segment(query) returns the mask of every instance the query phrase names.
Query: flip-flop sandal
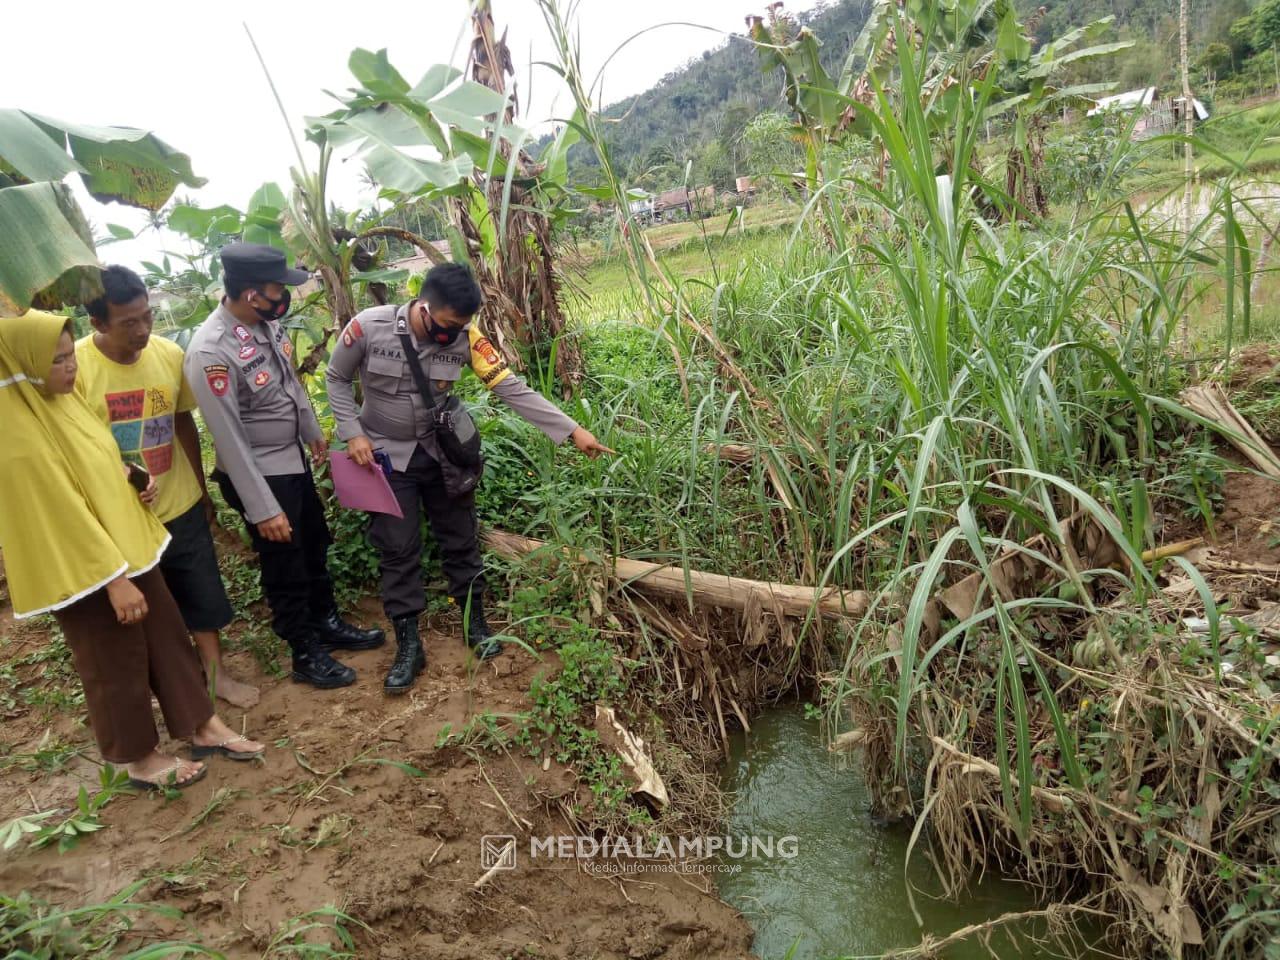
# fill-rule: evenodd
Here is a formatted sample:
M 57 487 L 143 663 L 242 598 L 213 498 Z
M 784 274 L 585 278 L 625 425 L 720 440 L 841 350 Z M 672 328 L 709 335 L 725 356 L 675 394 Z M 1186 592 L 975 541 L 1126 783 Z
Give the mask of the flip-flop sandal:
M 191 744 L 191 757 L 195 760 L 205 759 L 216 755 L 235 761 L 241 762 L 256 759 L 263 755 L 264 749 L 250 752 L 246 751 L 235 751 L 228 748 L 228 744 L 248 741 L 248 737 L 244 735 L 237 735 L 215 744 L 204 746 Z
M 175 775 L 184 765 L 182 761 L 176 761 L 172 765 L 158 774 L 156 779 L 129 778 L 129 785 L 137 789 L 150 792 L 160 791 L 172 788 L 182 790 L 202 780 L 207 774 L 208 766 L 201 767 L 197 773 L 182 781 L 177 781 Z

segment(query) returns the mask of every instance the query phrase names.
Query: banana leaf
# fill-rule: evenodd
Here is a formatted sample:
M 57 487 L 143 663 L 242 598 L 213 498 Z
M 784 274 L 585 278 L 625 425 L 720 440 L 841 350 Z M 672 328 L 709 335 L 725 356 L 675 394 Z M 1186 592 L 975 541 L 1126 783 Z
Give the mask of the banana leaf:
M 98 264 L 89 228 L 67 185 L 41 182 L 0 189 L 0 316 L 16 316 L 31 308 L 51 309 L 70 303 L 81 303 L 101 294 Z
M 67 187 L 60 182 L 71 173 L 78 173 L 90 195 L 102 202 L 117 202 L 154 211 L 161 209 L 181 183 L 196 188 L 206 183 L 192 172 L 190 158 L 146 131 L 124 127 L 100 127 L 69 123 L 18 109 L 0 109 L 0 315 L 14 315 L 32 306 L 49 308 L 83 301 L 100 293 L 93 242 L 87 222 Z

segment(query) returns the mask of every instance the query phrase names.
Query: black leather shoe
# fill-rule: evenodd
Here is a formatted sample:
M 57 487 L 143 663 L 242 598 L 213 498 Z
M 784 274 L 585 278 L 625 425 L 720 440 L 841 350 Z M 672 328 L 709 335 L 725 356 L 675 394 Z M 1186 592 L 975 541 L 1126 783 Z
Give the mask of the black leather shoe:
M 337 611 L 333 610 L 314 625 L 319 643 L 325 650 L 364 650 L 377 648 L 385 644 L 385 634 L 380 628 L 362 629 L 347 622 L 340 617 Z
M 292 662 L 292 679 L 297 682 L 309 684 L 319 689 L 330 689 L 352 685 L 356 679 L 356 671 L 334 659 L 323 647 L 314 641 L 305 648 L 294 652 Z
M 396 618 L 392 621 L 396 636 L 397 650 L 393 663 L 384 680 L 384 690 L 390 694 L 401 694 L 409 690 L 418 676 L 425 669 L 426 659 L 419 635 L 419 617 L 415 615 Z
M 473 593 L 470 598 L 469 616 L 467 597 L 455 598 L 455 602 L 464 614 L 464 639 L 475 655 L 482 660 L 490 660 L 502 653 L 502 643 L 494 636 L 485 616 L 482 594 Z

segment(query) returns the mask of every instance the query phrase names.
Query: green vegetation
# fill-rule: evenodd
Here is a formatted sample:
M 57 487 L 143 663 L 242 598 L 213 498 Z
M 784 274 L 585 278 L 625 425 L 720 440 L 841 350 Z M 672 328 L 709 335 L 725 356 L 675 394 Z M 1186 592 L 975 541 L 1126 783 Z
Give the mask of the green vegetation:
M 605 137 L 615 164 L 629 185 L 656 192 L 681 186 L 713 184 L 719 192 L 734 190 L 737 176 L 762 177 L 765 188 L 772 172 L 802 170 L 795 146 L 785 135 L 787 103 L 775 76 L 757 69 L 749 37 L 734 34 L 669 74 L 643 94 L 604 108 L 603 116 L 626 121 L 609 125 Z M 1103 17 L 1115 18 L 1115 31 L 1106 39 L 1129 45 L 1104 62 L 1074 61 L 1063 76 L 1067 85 L 1111 84 L 1117 92 L 1153 85 L 1167 93 L 1179 91 L 1177 4 L 1154 0 L 1116 4 L 1108 0 L 1018 2 L 1019 11 L 1034 21 L 1034 36 L 1041 45 Z M 1223 3 L 1190 5 L 1192 84 L 1197 96 L 1226 112 L 1234 101 L 1280 91 L 1273 27 L 1280 19 L 1269 3 L 1229 0 Z M 794 15 L 795 25 L 809 28 L 823 42 L 817 51 L 818 62 L 829 74 L 839 72 L 851 45 L 880 5 L 868 0 L 822 1 Z M 583 187 L 604 185 L 598 161 L 586 143 L 569 150 L 571 179 Z M 765 14 L 765 4 L 743 12 Z
M 222 955 L 192 943 L 164 942 L 125 952 L 121 949 L 138 915 L 150 914 L 176 920 L 182 916 L 179 910 L 154 904 L 134 902 L 133 898 L 148 881 L 140 880 L 127 887 L 107 902 L 68 909 L 54 908 L 23 892 L 14 895 L 0 894 L 0 944 L 5 956 L 18 960 L 155 960 L 185 957 L 218 957 Z
M 1241 957 L 1270 936 L 1263 822 L 1273 802 L 1251 785 L 1280 773 L 1252 734 L 1218 740 L 1219 764 L 1240 773 L 1219 779 L 1209 855 L 1165 814 L 1193 806 L 1196 736 L 1165 720 L 1161 684 L 1214 698 L 1221 663 L 1271 676 L 1247 645 L 1214 642 L 1170 655 L 1171 628 L 1152 569 L 1139 555 L 1158 542 L 1157 514 L 1188 514 L 1209 526 L 1221 504 L 1222 468 L 1201 425 L 1175 398 L 1188 379 L 1179 321 L 1215 298 L 1220 307 L 1197 346 L 1211 354 L 1251 332 L 1252 252 L 1260 239 L 1245 188 L 1227 177 L 1206 188 L 1189 234 L 1172 218 L 1126 204 L 1116 183 L 1129 138 L 1090 148 L 1069 186 L 1074 209 L 1048 220 L 1014 214 L 986 136 L 987 101 L 998 95 L 978 66 L 989 55 L 1022 64 L 1026 55 L 1002 32 L 993 52 L 959 26 L 949 32 L 888 22 L 897 44 L 857 117 L 885 156 L 882 179 L 814 139 L 807 174 L 814 193 L 801 226 L 769 261 L 726 259 L 712 275 L 686 279 L 625 235 L 638 333 L 602 323 L 583 332 L 645 347 L 633 360 L 625 347 L 583 346 L 589 374 L 579 401 L 620 456 L 605 467 L 568 468 L 549 455 L 526 461 L 537 482 L 501 514 L 502 522 L 595 556 L 623 554 L 693 569 L 870 591 L 870 613 L 845 631 L 827 631 L 814 670 L 835 672 L 823 702 L 834 727 L 848 715 L 867 736 L 866 769 L 885 810 L 920 817 L 949 885 L 959 888 L 980 862 L 1002 862 L 1039 877 L 1057 863 L 1053 887 L 1085 892 L 1159 951 L 1165 936 L 1123 884 L 1092 880 L 1144 864 L 1145 884 L 1169 884 L 1165 864 L 1182 862 L 1181 889 L 1214 947 Z M 610 142 L 588 119 L 583 134 L 620 203 L 627 178 Z M 939 745 L 992 766 L 993 778 L 979 786 L 932 774 L 946 758 Z M 1122 811 L 1144 826 L 1113 852 L 1097 840 L 1120 794 Z M 994 560 L 1008 553 L 1041 569 L 1033 588 L 1011 594 Z M 1241 728 L 1271 738 L 1264 699 L 1232 700 Z M 628 621 L 659 647 L 678 642 L 669 625 L 632 607 Z M 958 615 L 935 598 L 970 574 L 977 590 L 970 612 Z M 1117 551 L 1115 561 L 1082 551 L 1071 530 L 1083 523 Z M 569 83 L 580 80 L 572 34 L 557 34 Z M 795 117 L 808 131 L 824 129 L 826 106 L 809 103 Z M 1247 164 L 1260 138 L 1223 123 Z M 1063 824 L 1042 793 L 1068 798 L 1075 819 Z M 728 442 L 753 451 L 745 465 L 715 455 Z M 1243 927 L 1228 908 L 1236 901 L 1261 907 Z M 603 374 L 599 358 L 644 364 Z M 972 96 L 924 96 L 951 83 Z
M 133 899 L 150 881 L 145 879 L 134 882 L 108 901 L 70 909 L 54 908 L 23 891 L 15 896 L 0 893 L 0 945 L 6 957 L 16 960 L 176 960 L 189 956 L 225 960 L 225 954 L 191 941 L 154 942 L 128 951 L 129 934 L 140 917 L 149 916 L 180 922 L 184 917 L 180 910 L 159 904 L 138 902 Z M 368 929 L 363 923 L 336 907 L 326 906 L 283 921 L 259 957 L 263 960 L 285 957 L 326 958 L 333 960 L 357 957 L 352 928 Z
M 525 197 L 556 227 L 578 227 L 585 277 L 576 330 L 523 344 L 526 376 L 619 453 L 591 463 L 548 443 L 473 381 L 460 388 L 480 422 L 490 468 L 477 500 L 484 523 L 549 541 L 524 563 L 488 559 L 512 636 L 548 663 L 518 715 L 473 714 L 464 729 L 440 731 L 439 747 L 520 751 L 570 765 L 594 801 L 573 811 L 606 829 L 644 822 L 650 812 L 629 798 L 619 760 L 594 731 L 594 707 L 614 704 L 639 727 L 714 737 L 764 699 L 803 685 L 832 730 L 859 730 L 866 775 L 881 813 L 913 818 L 950 892 L 991 866 L 1009 870 L 1116 920 L 1134 956 L 1190 947 L 1148 905 L 1172 897 L 1197 922 L 1204 956 L 1257 957 L 1280 933 L 1275 850 L 1280 822 L 1280 765 L 1270 691 L 1280 679 L 1252 627 L 1220 608 L 1203 574 L 1183 558 L 1149 561 L 1169 519 L 1211 530 L 1224 503 L 1225 466 L 1212 428 L 1180 403 L 1181 390 L 1239 343 L 1280 329 L 1273 273 L 1259 270 L 1261 242 L 1274 221 L 1242 175 L 1270 164 L 1276 108 L 1220 113 L 1195 142 L 1205 177 L 1190 224 L 1170 191 L 1177 161 L 1167 139 L 1138 148 L 1115 117 L 1051 129 L 1059 107 L 1080 104 L 1103 70 L 1135 75 L 1149 43 L 1099 43 L 1106 22 L 1067 31 L 1079 14 L 1054 3 L 1036 30 L 1062 42 L 1036 48 L 1009 3 L 840 5 L 806 18 L 826 45 L 781 19 L 756 25 L 754 53 L 783 79 L 773 113 L 747 98 L 745 38 L 673 81 L 646 122 L 611 123 L 594 111 L 577 38 L 553 1 L 541 4 L 576 111 L 550 153 L 558 170 Z M 297 195 L 203 222 L 185 205 L 181 215 L 205 246 L 190 264 L 157 268 L 201 297 L 215 279 L 210 255 L 225 234 L 290 203 L 333 276 L 291 326 L 299 354 L 322 360 L 334 322 L 380 295 L 409 296 L 399 277 L 352 269 L 373 228 L 358 215 L 298 206 Z M 711 96 L 742 98 L 706 145 L 698 176 L 723 181 L 739 156 L 785 173 L 766 203 L 696 222 L 643 228 L 624 214 L 634 185 L 671 183 L 686 164 L 672 152 L 637 159 L 632 138 L 653 140 L 659 120 L 695 127 Z M 370 166 L 396 194 L 403 223 L 445 196 L 484 205 L 471 250 L 497 289 L 496 253 L 515 236 L 497 165 L 478 182 L 417 167 L 384 143 Z M 363 140 L 344 127 L 371 120 L 413 140 L 446 135 L 433 86 L 411 88 L 381 55 L 358 50 L 351 60 L 360 88 L 313 133 Z M 837 589 L 867 601 L 859 616 L 797 619 L 767 607 L 709 613 L 695 601 L 694 571 Z M 352 955 L 355 920 L 331 908 L 280 926 L 266 954 Z M 333 564 L 345 602 L 369 591 L 377 565 L 360 515 L 333 508 Z M 617 555 L 686 571 L 687 596 L 661 601 L 611 576 Z M 332 769 L 293 787 L 294 808 L 333 800 L 355 764 L 384 763 L 365 749 Z M 1156 577 L 1180 571 L 1203 606 L 1208 632 L 1189 636 Z M 272 842 L 309 851 L 351 835 L 351 817 L 338 813 L 305 830 L 281 826 Z M 448 163 L 480 154 L 474 120 L 499 103 L 483 95 L 450 135 Z M 232 554 L 224 562 L 238 612 L 258 601 L 251 569 Z M 1273 390 L 1253 387 L 1243 403 L 1270 437 L 1280 421 Z M 265 666 L 278 670 L 279 646 L 262 626 L 238 634 Z M 5 761 L 42 770 L 67 762 L 57 743 Z M 62 676 L 67 656 L 44 651 L 14 667 Z M 315 363 L 302 372 L 325 426 L 333 424 Z M 97 823 L 90 803 L 49 838 L 75 837 Z M 7 825 L 6 843 L 48 830 L 44 819 Z M 725 59 L 743 79 L 717 91 L 709 71 Z M 1203 51 L 1201 70 L 1233 64 L 1231 49 Z M 233 798 L 219 793 L 191 824 L 203 823 Z M 1138 4 L 1123 29 L 1138 31 L 1153 10 Z M 297 186 L 323 188 L 323 173 L 300 172 Z M 338 945 L 311 946 L 317 923 Z M 558 350 L 582 359 L 566 377 Z

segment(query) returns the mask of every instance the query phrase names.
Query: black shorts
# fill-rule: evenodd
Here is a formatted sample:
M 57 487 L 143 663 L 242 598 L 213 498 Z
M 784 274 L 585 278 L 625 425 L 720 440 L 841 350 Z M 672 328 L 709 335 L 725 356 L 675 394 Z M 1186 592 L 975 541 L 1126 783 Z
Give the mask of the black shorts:
M 203 504 L 198 501 L 193 507 L 165 525 L 171 536 L 171 542 L 160 560 L 160 569 L 180 611 L 187 629 L 193 632 L 219 631 L 230 623 L 234 615 L 221 578 L 213 541 Z

